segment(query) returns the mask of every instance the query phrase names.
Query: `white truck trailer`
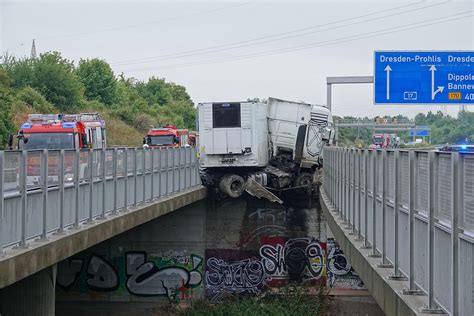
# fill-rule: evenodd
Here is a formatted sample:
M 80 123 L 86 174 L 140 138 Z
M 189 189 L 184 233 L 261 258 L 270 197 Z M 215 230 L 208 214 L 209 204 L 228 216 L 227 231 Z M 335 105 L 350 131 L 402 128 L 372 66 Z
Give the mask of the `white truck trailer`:
M 322 166 L 322 149 L 329 141 L 332 135 L 332 117 L 330 111 L 325 107 L 299 102 L 293 102 L 270 98 L 267 103 L 255 102 L 218 102 L 198 104 L 200 143 L 199 149 L 203 183 L 214 188 L 231 197 L 239 197 L 244 190 L 253 195 L 282 203 L 280 199 L 267 189 L 279 190 L 284 188 L 306 186 L 313 182 L 314 172 Z

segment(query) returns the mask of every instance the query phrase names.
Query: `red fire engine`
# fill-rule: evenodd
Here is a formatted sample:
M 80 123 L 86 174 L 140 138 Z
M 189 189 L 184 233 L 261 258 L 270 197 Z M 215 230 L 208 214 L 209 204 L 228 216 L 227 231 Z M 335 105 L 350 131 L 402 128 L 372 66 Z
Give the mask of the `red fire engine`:
M 22 124 L 17 136 L 18 140 L 18 149 L 35 150 L 41 150 L 45 149 L 52 150 L 65 150 L 91 148 L 95 149 L 106 148 L 105 122 L 98 113 L 83 113 L 79 114 L 29 114 L 28 121 Z M 38 184 L 40 177 L 40 155 L 32 153 L 28 155 L 27 168 L 27 181 L 29 186 Z M 49 155 L 48 164 L 48 180 L 57 182 L 59 170 L 59 156 L 53 153 Z M 64 161 L 65 181 L 73 181 L 73 163 L 74 159 L 72 155 L 67 154 Z M 79 174 L 80 178 L 86 177 L 89 173 L 87 160 L 87 156 L 81 152 L 79 166 Z M 95 168 L 100 168 L 100 162 L 99 155 L 93 155 L 93 164 Z
M 389 148 L 393 147 L 392 140 L 393 136 L 390 134 L 373 134 L 372 140 L 372 144 L 369 147 L 369 149 L 388 148 Z
M 22 125 L 18 134 L 18 148 L 30 150 L 47 149 L 55 150 L 62 149 L 102 148 L 106 147 L 105 122 L 98 113 L 83 113 L 79 114 L 71 114 L 67 115 L 55 114 L 30 114 L 27 121 Z
M 186 129 L 179 129 L 174 125 L 166 125 L 161 128 L 153 128 L 149 130 L 143 140 L 144 146 L 147 147 L 176 147 L 187 146 L 189 141 L 189 131 Z

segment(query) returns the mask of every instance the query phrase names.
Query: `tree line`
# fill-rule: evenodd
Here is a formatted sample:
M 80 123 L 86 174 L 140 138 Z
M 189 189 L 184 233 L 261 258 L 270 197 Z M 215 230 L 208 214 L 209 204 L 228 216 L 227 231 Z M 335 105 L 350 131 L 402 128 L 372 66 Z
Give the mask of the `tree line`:
M 195 129 L 195 109 L 192 101 L 185 87 L 157 77 L 152 77 L 145 81 L 138 80 L 134 78 L 126 78 L 123 74 L 115 75 L 110 66 L 106 61 L 97 58 L 89 59 L 81 59 L 77 64 L 63 57 L 57 52 L 47 52 L 36 58 L 17 58 L 6 54 L 1 58 L 0 69 L 0 148 L 4 146 L 10 133 L 16 134 L 18 127 L 18 116 L 25 112 L 32 113 L 71 113 L 83 111 L 97 111 L 107 116 L 121 120 L 141 133 L 145 132 L 150 126 L 160 126 L 166 124 L 174 124 L 182 128 Z
M 435 145 L 470 143 L 474 142 L 474 113 L 464 111 L 460 111 L 456 117 L 444 114 L 440 111 L 434 112 L 430 111 L 426 114 L 420 113 L 415 116 L 414 121 L 417 126 L 428 126 L 431 130 L 431 143 Z M 365 147 L 371 144 L 373 132 L 371 128 L 340 128 L 338 137 L 339 143 L 343 146 L 360 146 Z M 346 116 L 344 117 L 336 117 L 335 115 L 334 120 L 354 120 L 375 121 L 375 118 L 359 118 Z M 410 142 L 414 138 L 409 134 L 409 130 L 404 132 L 396 132 L 404 142 Z M 399 115 L 394 118 L 401 122 L 410 120 L 405 116 Z M 387 118 L 390 120 L 393 118 Z

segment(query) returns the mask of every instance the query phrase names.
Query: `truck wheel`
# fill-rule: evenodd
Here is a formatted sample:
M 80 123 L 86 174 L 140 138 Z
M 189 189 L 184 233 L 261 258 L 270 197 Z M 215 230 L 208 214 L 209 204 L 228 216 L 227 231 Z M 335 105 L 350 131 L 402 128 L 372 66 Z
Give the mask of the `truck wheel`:
M 233 174 L 227 174 L 229 175 L 225 175 L 220 179 L 219 186 L 221 192 L 225 193 L 229 196 L 233 198 L 236 198 L 241 196 L 244 189 L 244 186 L 245 182 L 243 178 L 241 176 Z
M 296 177 L 295 182 L 295 186 L 306 186 L 310 185 L 313 181 L 313 175 L 310 173 L 306 172 L 302 172 Z

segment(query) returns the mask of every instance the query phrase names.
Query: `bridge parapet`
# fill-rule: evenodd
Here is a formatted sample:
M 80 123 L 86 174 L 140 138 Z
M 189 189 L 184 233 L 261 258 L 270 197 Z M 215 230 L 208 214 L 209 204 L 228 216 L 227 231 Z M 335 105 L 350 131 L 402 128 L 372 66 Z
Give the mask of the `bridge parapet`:
M 181 148 L 121 148 L 78 150 L 4 151 L 0 151 L 0 256 L 5 255 L 6 250 L 16 246 L 26 248 L 30 242 L 36 239 L 45 240 L 52 234 L 60 234 L 71 228 L 79 229 L 83 225 L 125 211 L 130 208 L 200 186 L 199 167 L 195 148 L 189 147 Z
M 474 155 L 467 153 L 452 153 L 429 151 L 380 150 L 374 151 L 326 147 L 324 151 L 324 183 L 321 191 L 323 208 L 327 210 L 328 220 L 340 234 L 335 232 L 336 237 L 350 242 L 351 246 L 338 239 L 346 254 L 356 258 L 349 258 L 354 264 L 362 279 L 367 283 L 374 278 L 383 279 L 396 302 L 389 302 L 381 296 L 375 284 L 367 284 L 375 298 L 388 315 L 395 314 L 401 315 L 408 310 L 415 314 L 427 312 L 441 313 L 445 312 L 454 315 L 474 315 L 474 175 Z M 368 266 L 371 272 L 361 271 Z M 364 258 L 364 263 L 358 262 L 360 258 Z

